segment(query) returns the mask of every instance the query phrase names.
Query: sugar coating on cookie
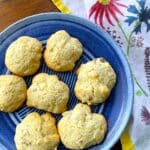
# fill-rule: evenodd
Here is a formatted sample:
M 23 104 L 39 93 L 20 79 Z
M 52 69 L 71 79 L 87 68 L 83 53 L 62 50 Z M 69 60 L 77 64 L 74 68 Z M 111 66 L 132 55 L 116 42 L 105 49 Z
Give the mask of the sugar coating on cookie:
M 19 77 L 15 75 L 0 75 L 0 111 L 9 112 L 13 112 L 20 108 L 23 104 L 26 98 L 26 94 L 27 90 L 26 84 L 23 78 L 21 77 Z
M 97 59 L 90 61 L 85 64 L 82 64 L 77 71 L 77 80 L 74 91 L 77 98 L 84 103 L 86 103 L 89 105 L 95 105 L 103 102 L 107 99 L 110 94 L 110 93 L 116 82 L 116 75 L 113 69 L 109 63 L 103 58 L 97 58 Z
M 43 114 L 41 115 L 35 112 L 28 114 L 22 121 L 21 123 L 17 125 L 16 129 L 15 138 L 14 138 L 17 150 L 54 150 L 58 145 L 60 141 L 56 126 L 56 122 L 55 120 L 50 113 Z
M 103 115 L 94 113 L 92 113 L 90 108 L 88 105 L 79 103 L 81 104 L 77 104 L 73 110 L 69 111 L 63 113 L 63 117 L 62 118 L 58 123 L 58 131 L 62 142 L 65 146 L 66 148 L 73 149 L 82 149 L 87 148 L 93 145 L 98 144 L 103 140 L 106 133 L 107 128 L 107 124 L 105 119 Z
M 23 76 L 33 75 L 39 69 L 40 65 L 40 60 L 42 56 L 42 52 L 43 50 L 41 42 L 34 38 L 27 36 L 23 36 L 19 38 L 11 44 L 10 45 L 7 50 L 6 53 L 5 59 L 5 63 L 8 69 L 12 72 L 18 75 Z
M 48 67 L 56 71 L 70 71 L 74 68 L 75 64 L 76 61 L 81 57 L 83 50 L 83 49 L 82 45 L 78 39 L 71 36 L 65 31 L 63 30 L 61 30 L 51 35 L 47 42 L 46 49 L 44 54 L 44 58 L 46 63 Z
M 69 99 L 69 90 L 68 86 L 64 82 L 60 81 L 56 75 L 49 75 L 45 73 L 39 73 L 41 74 L 37 74 L 33 79 L 32 83 L 27 92 L 27 104 L 29 107 L 33 107 L 44 110 L 50 112 L 56 113 L 60 113 L 64 112 L 67 108 L 67 103 Z

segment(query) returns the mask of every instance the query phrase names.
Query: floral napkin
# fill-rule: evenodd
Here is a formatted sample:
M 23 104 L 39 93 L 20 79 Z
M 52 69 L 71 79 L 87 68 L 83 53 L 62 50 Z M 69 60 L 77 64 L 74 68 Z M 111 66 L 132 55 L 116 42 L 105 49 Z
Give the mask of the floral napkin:
M 73 0 L 75 1 L 69 0 L 52 0 L 55 5 L 63 12 L 67 13 L 71 13 L 78 16 L 83 17 L 92 21 L 100 26 L 111 35 L 114 39 L 127 55 L 132 70 L 134 82 L 134 104 L 132 114 L 128 125 L 121 138 L 121 141 L 123 150 L 130 150 L 134 149 L 139 150 L 150 150 L 150 0 Z

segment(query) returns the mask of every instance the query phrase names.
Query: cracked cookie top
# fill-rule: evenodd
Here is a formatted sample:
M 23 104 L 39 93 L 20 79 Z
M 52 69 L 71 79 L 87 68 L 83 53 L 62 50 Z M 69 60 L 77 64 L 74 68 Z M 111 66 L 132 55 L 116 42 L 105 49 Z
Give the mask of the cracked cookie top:
M 110 94 L 110 93 L 116 82 L 116 75 L 113 69 L 109 63 L 103 58 L 97 58 L 97 59 L 90 61 L 85 64 L 82 64 L 77 71 L 77 76 L 78 74 L 77 81 L 75 87 L 75 93 L 76 97 L 84 103 L 86 103 L 89 105 L 95 105 L 103 102 L 107 99 Z
M 28 88 L 27 93 L 27 106 L 32 107 L 33 107 L 44 110 L 49 112 L 56 113 L 60 113 L 64 112 L 67 108 L 67 103 L 69 99 L 69 90 L 68 86 L 64 82 L 60 81 L 56 75 L 49 75 L 45 73 L 39 73 L 33 78 L 31 86 Z
M 8 69 L 12 72 L 20 76 L 24 76 L 33 75 L 39 69 L 40 65 L 40 60 L 42 56 L 42 50 L 43 52 L 42 43 L 35 38 L 34 38 L 27 36 L 23 36 L 21 37 L 20 37 L 12 43 L 11 43 L 6 52 L 5 61 L 5 63 Z
M 107 124 L 105 119 L 103 115 L 94 113 L 92 113 L 90 108 L 88 105 L 79 103 L 74 108 L 74 109 L 63 113 L 63 117 L 62 118 L 58 123 L 58 130 L 61 140 L 65 146 L 66 147 L 70 149 L 84 149 L 96 144 L 100 143 L 103 139 L 106 133 L 107 128 Z
M 55 119 L 50 113 L 46 113 L 41 115 L 35 112 L 28 114 L 22 121 L 22 122 L 18 124 L 16 128 L 15 139 L 16 146 L 17 150 L 54 150 L 58 145 L 60 141 L 56 126 L 56 122 Z
M 75 64 L 76 61 L 81 57 L 83 50 L 83 49 L 82 45 L 78 39 L 71 36 L 65 31 L 64 30 L 60 30 L 50 36 L 50 37 L 47 41 L 46 49 L 44 54 L 44 58 L 46 63 L 48 67 L 56 71 L 70 71 L 74 68 Z

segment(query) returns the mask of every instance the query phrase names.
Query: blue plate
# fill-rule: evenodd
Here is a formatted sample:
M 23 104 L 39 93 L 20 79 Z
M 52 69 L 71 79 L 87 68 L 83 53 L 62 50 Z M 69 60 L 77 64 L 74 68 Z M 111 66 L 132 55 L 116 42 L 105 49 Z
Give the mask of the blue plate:
M 65 73 L 61 73 L 55 72 L 47 68 L 44 62 L 42 64 L 40 68 L 40 72 L 46 72 L 50 74 L 58 74 L 59 78 L 68 84 L 71 92 L 70 99 L 68 106 L 68 109 L 74 108 L 75 104 L 79 102 L 76 98 L 73 91 L 76 79 L 75 71 L 81 63 L 84 63 L 94 58 L 100 57 L 104 57 L 111 64 L 115 71 L 117 75 L 117 83 L 111 94 L 109 98 L 104 104 L 92 107 L 93 112 L 103 113 L 107 120 L 108 124 L 108 131 L 106 136 L 102 143 L 98 145 L 91 147 L 91 150 L 95 150 L 102 149 L 106 150 L 111 148 L 117 141 L 121 135 L 128 121 L 129 117 L 131 113 L 133 101 L 133 88 L 132 77 L 128 63 L 122 51 L 107 33 L 106 33 L 99 27 L 86 20 L 70 15 L 63 14 L 59 13 L 44 13 L 28 17 L 19 21 L 14 24 L 10 26 L 0 34 L 0 74 L 8 74 L 10 73 L 7 69 L 4 63 L 6 49 L 11 43 L 19 37 L 25 35 L 31 36 L 39 39 L 43 44 L 45 46 L 47 38 L 53 33 L 59 30 L 65 30 L 73 36 L 78 38 L 82 43 L 84 47 L 84 53 L 80 60 L 78 61 L 76 66 L 72 72 Z M 42 111 L 32 108 L 28 108 L 25 106 L 21 108 L 21 109 L 14 113 L 6 113 L 0 112 L 0 145 L 2 149 L 15 150 L 14 136 L 15 132 L 15 128 L 18 123 L 29 113 L 35 111 L 42 113 Z M 26 77 L 25 79 L 29 87 L 32 77 Z M 58 149 L 61 150 L 65 149 L 61 143 Z M 60 119 L 61 115 L 55 115 L 56 119 Z

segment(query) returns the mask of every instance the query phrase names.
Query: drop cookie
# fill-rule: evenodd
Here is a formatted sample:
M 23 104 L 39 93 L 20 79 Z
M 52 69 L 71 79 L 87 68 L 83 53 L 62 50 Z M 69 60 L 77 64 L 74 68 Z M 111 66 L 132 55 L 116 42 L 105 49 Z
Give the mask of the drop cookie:
M 68 86 L 64 82 L 60 81 L 56 75 L 49 75 L 45 73 L 42 73 L 38 74 L 33 78 L 32 83 L 28 90 L 27 91 L 27 106 L 32 107 L 33 107 L 44 110 L 49 112 L 56 113 L 60 113 L 64 112 L 67 108 L 67 103 L 69 99 L 69 90 Z
M 14 138 L 17 150 L 55 150 L 57 147 L 60 141 L 56 126 L 56 122 L 55 120 L 50 113 L 43 114 L 41 115 L 35 112 L 28 114 L 22 121 L 22 122 L 17 125 L 16 129 L 15 138 Z
M 46 49 L 44 54 L 44 58 L 46 63 L 49 68 L 54 70 L 57 71 L 63 72 L 64 71 L 69 71 L 73 70 L 74 67 L 77 60 L 81 57 L 83 50 L 83 49 L 82 45 L 78 39 L 71 36 L 65 31 L 64 30 L 60 30 L 50 36 L 50 37 L 47 41 Z
M 5 63 L 8 69 L 15 74 L 19 75 L 20 76 L 27 76 L 32 75 L 35 73 L 36 73 L 40 66 L 40 60 L 42 56 L 42 52 L 43 50 L 41 42 L 34 38 L 27 36 L 23 36 L 19 38 L 11 44 L 10 45 L 7 50 L 6 52 L 5 59 Z
M 89 105 L 96 105 L 103 102 L 109 97 L 110 93 L 116 82 L 116 76 L 115 72 L 109 63 L 103 58 L 97 58 L 97 59 L 90 61 L 85 64 L 82 64 L 77 71 L 77 81 L 75 85 L 75 89 L 74 89 L 76 97 L 83 103 L 87 103 Z
M 88 105 L 84 104 L 77 104 L 74 109 L 63 113 L 63 117 L 62 118 L 58 123 L 58 131 L 62 142 L 65 146 L 66 148 L 71 149 L 84 149 L 99 143 L 103 140 L 106 133 L 107 128 L 107 124 L 105 119 L 103 115 L 94 113 L 92 113 L 90 108 Z
M 6 112 L 13 112 L 20 108 L 23 104 L 26 98 L 27 87 L 25 82 L 23 78 L 21 77 L 19 77 L 15 75 L 0 75 L 0 110 Z

